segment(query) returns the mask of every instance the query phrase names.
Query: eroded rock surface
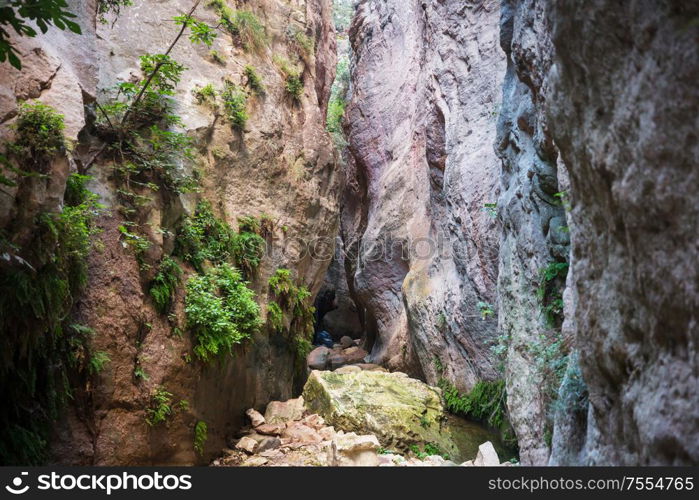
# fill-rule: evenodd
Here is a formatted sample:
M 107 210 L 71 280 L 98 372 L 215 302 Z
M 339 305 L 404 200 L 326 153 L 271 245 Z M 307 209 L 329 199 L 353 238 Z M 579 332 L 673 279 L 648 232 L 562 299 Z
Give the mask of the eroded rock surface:
M 393 0 L 379 2 L 361 1 L 350 32 L 354 56 L 352 96 L 347 109 L 346 129 L 352 155 L 343 218 L 343 239 L 351 262 L 347 265 L 350 289 L 362 314 L 372 361 L 436 382 L 441 377 L 449 378 L 462 390 L 470 389 L 477 380 L 497 377 L 486 344 L 495 336 L 496 322 L 491 315 L 484 321 L 477 303 L 496 304 L 498 226 L 483 206 L 497 200 L 499 163 L 492 149 L 505 57 L 498 47 L 499 2 L 493 1 L 464 4 L 460 1 L 429 2 Z
M 180 166 L 189 175 L 196 168 L 201 175 L 200 192 L 177 195 L 164 191 L 143 193 L 148 198 L 140 221 L 151 246 L 141 266 L 118 228 L 125 222 L 119 211 L 113 167 L 106 154 L 92 161 L 101 146 L 92 127 L 97 111 L 90 107 L 96 99 L 104 104 L 117 82 L 141 79 L 140 55 L 165 52 L 180 28 L 168 19 L 187 13 L 195 2 L 142 0 L 122 9 L 118 20 L 109 15 L 106 25 L 95 21 L 95 1 L 70 2 L 71 11 L 79 12 L 83 37 L 51 29 L 46 36 L 17 40 L 25 68 L 20 76 L 12 69 L 0 75 L 1 137 L 10 137 L 19 100 L 38 98 L 65 115 L 66 135 L 76 146 L 66 158 L 55 162 L 47 179 L 30 179 L 0 198 L 0 227 L 16 235 L 20 246 L 31 234 L 30 220 L 40 212 L 60 210 L 67 174 L 90 164 L 91 188 L 108 210 L 100 220 L 99 242 L 89 259 L 89 281 L 72 320 L 95 330 L 90 349 L 103 352 L 110 360 L 92 383 L 86 400 L 78 399 L 57 427 L 52 445 L 54 461 L 72 464 L 137 465 L 206 463 L 225 445 L 225 438 L 242 425 L 246 407 L 262 407 L 271 399 L 287 399 L 306 378 L 289 339 L 263 330 L 236 357 L 205 365 L 193 358 L 191 334 L 175 335 L 173 325 L 185 331 L 184 283 L 178 291 L 170 319 L 155 312 L 147 288 L 161 257 L 171 254 L 178 220 L 193 211 L 198 199 L 210 200 L 214 212 L 236 229 L 238 216 L 267 214 L 273 226 L 267 238 L 267 252 L 251 285 L 265 314 L 268 290 L 267 280 L 278 267 L 291 268 L 297 281 L 317 293 L 332 255 L 332 242 L 337 233 L 340 179 L 334 146 L 325 129 L 325 114 L 335 70 L 335 44 L 329 0 L 226 2 L 232 8 L 250 8 L 264 26 L 268 42 L 261 51 L 248 50 L 222 29 L 212 47 L 191 44 L 185 34 L 170 55 L 186 67 L 176 91 L 174 112 L 181 117 L 182 128 L 194 141 L 194 161 Z M 245 65 L 254 67 L 265 85 L 264 96 L 249 92 L 245 131 L 235 131 L 223 113 L 220 98 L 217 105 L 197 102 L 195 91 L 210 83 L 219 93 L 227 81 L 246 89 Z M 148 426 L 145 417 L 154 390 L 160 386 L 173 394 L 171 405 L 181 402 L 183 410 L 173 410 L 167 425 Z M 286 78 L 273 56 L 298 61 L 303 87 L 297 102 L 286 91 Z M 193 448 L 194 425 L 200 420 L 208 424 L 208 437 L 201 457 Z M 201 1 L 195 17 L 213 26 L 220 19 L 214 8 Z M 308 36 L 311 50 L 300 63 L 293 29 Z M 329 250 L 312 257 L 305 246 L 317 237 L 329 243 Z M 194 271 L 185 265 L 184 281 Z

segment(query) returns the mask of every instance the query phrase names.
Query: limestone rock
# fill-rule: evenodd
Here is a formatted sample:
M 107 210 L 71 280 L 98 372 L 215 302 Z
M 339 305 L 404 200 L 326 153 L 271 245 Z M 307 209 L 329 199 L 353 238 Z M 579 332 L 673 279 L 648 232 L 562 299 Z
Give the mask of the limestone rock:
M 265 418 L 256 410 L 251 408 L 246 411 L 246 414 L 250 420 L 253 427 L 258 427 L 265 423 Z
M 258 442 L 250 437 L 245 436 L 240 439 L 236 445 L 236 449 L 243 451 L 247 453 L 252 454 L 256 452 L 258 448 Z
M 380 446 L 376 436 L 370 435 L 357 435 L 354 433 L 348 433 L 343 435 L 337 435 L 333 440 L 330 452 L 329 463 L 333 466 L 378 466 L 380 462 L 379 458 L 376 452 Z
M 489 441 L 480 445 L 478 453 L 473 463 L 476 466 L 500 466 L 500 461 L 496 451 L 495 451 L 494 447 L 490 441 Z
M 327 423 L 346 432 L 373 433 L 380 439 L 383 445 L 392 449 L 407 450 L 411 444 L 432 442 L 448 453 L 455 452 L 455 447 L 442 428 L 443 408 L 439 390 L 404 375 L 374 371 L 364 371 L 345 373 L 313 371 L 310 375 L 303 392 L 307 407 L 311 412 L 321 414 Z
M 341 373 L 339 374 L 345 373 L 349 373 L 363 371 L 361 370 L 363 369 L 356 365 L 347 365 L 341 367 L 334 371 L 337 373 Z
M 482 208 L 497 201 L 500 162 L 493 151 L 502 80 L 505 74 L 505 55 L 499 47 L 500 0 L 485 0 L 470 4 L 461 0 L 422 2 L 415 0 L 360 1 L 350 32 L 355 64 L 352 80 L 353 92 L 346 112 L 346 131 L 353 160 L 348 166 L 341 227 L 353 300 L 365 317 L 366 347 L 371 353 L 369 361 L 422 378 L 435 385 L 441 376 L 453 381 L 464 392 L 482 378 L 493 379 L 497 376 L 490 352 L 490 341 L 496 337 L 497 319 L 481 320 L 477 302 L 496 304 L 497 252 L 499 240 L 498 221 Z M 435 368 L 435 357 L 444 360 L 442 373 Z
M 265 412 L 265 422 L 272 424 L 284 423 L 290 421 L 302 419 L 305 410 L 303 397 L 298 398 L 289 400 L 285 402 L 273 401 L 269 403 Z

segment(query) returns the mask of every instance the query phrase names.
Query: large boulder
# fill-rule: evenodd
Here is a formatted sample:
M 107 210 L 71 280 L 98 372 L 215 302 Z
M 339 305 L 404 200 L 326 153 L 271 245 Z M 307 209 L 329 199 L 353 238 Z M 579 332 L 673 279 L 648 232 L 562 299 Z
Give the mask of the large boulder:
M 375 434 L 384 447 L 408 452 L 411 445 L 432 444 L 449 455 L 458 455 L 449 430 L 445 425 L 440 389 L 429 386 L 418 380 L 408 378 L 405 374 L 374 371 L 364 371 L 345 373 L 312 371 L 304 389 L 303 396 L 307 409 L 324 417 L 326 423 L 346 432 L 355 432 L 359 434 Z

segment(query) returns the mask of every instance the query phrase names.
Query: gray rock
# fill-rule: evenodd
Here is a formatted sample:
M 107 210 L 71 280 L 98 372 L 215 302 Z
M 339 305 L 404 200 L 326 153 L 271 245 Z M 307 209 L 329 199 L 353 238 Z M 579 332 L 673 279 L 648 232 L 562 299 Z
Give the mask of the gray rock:
M 307 366 L 312 370 L 323 370 L 327 368 L 328 364 L 328 360 L 329 356 L 332 351 L 328 348 L 324 346 L 321 346 L 316 348 L 308 354 L 307 361 Z
M 354 346 L 355 344 L 353 339 L 347 336 L 345 336 L 340 339 L 340 344 L 344 349 Z

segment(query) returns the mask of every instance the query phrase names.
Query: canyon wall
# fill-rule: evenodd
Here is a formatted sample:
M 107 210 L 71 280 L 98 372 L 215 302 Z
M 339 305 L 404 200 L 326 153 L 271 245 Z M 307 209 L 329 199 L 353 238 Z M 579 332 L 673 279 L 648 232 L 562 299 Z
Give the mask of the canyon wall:
M 568 1 L 503 2 L 501 42 L 510 57 L 497 148 L 503 160 L 503 193 L 498 204 L 503 224 L 499 283 L 501 328 L 509 343 L 506 359 L 510 416 L 518 435 L 523 463 L 548 463 L 547 422 L 555 415 L 550 463 L 558 465 L 697 464 L 697 407 L 696 315 L 697 295 L 696 195 L 689 186 L 697 186 L 697 74 L 697 8 L 682 2 L 586 2 L 584 6 Z M 543 307 L 535 292 L 542 284 L 541 268 L 549 262 L 565 262 L 569 239 L 571 247 L 561 329 L 568 362 L 554 405 L 540 389 L 546 386 L 546 371 L 535 346 L 547 329 L 539 316 L 530 313 Z
M 699 144 L 697 140 L 699 96 L 699 5 L 691 2 L 621 2 L 593 0 L 583 6 L 571 1 L 557 0 L 546 3 L 555 55 L 549 78 L 548 111 L 550 122 L 555 124 L 554 139 L 569 170 L 573 222 L 571 226 L 574 309 L 573 318 L 583 377 L 588 386 L 590 403 L 586 439 L 578 455 L 586 464 L 699 464 L 699 364 L 697 359 L 699 284 L 697 225 L 699 210 L 696 191 L 699 184 Z
M 179 126 L 194 142 L 192 161 L 180 164 L 181 172 L 200 178 L 200 186 L 193 192 L 174 194 L 161 190 L 148 194 L 141 211 L 140 230 L 151 246 L 139 259 L 126 240 L 112 156 L 98 153 L 103 144 L 93 122 L 101 117 L 93 102 L 106 103 L 118 82 L 142 79 L 139 57 L 146 53 L 164 53 L 180 29 L 170 18 L 187 13 L 195 2 L 143 0 L 123 9 L 117 19 L 109 13 L 105 24 L 95 21 L 95 2 L 69 2 L 86 34 L 79 36 L 51 30 L 50 36 L 17 40 L 26 69 L 3 75 L 3 134 L 10 139 L 19 99 L 38 98 L 65 115 L 66 135 L 74 144 L 64 157 L 53 162 L 48 180 L 22 179 L 17 192 L 29 193 L 32 213 L 3 197 L 1 219 L 9 235 L 14 233 L 13 225 L 43 210 L 60 211 L 67 174 L 81 168 L 93 177 L 88 186 L 107 208 L 97 221 L 100 231 L 89 259 L 88 282 L 69 319 L 94 331 L 89 347 L 108 356 L 108 363 L 76 398 L 52 436 L 53 461 L 72 464 L 129 465 L 207 463 L 244 422 L 244 410 L 250 407 L 264 408 L 271 399 L 289 399 L 304 377 L 292 339 L 264 327 L 230 356 L 205 364 L 192 355 L 193 340 L 185 328 L 184 282 L 195 270 L 182 262 L 185 274 L 170 315 L 157 314 L 147 290 L 161 258 L 172 254 L 179 225 L 185 216 L 192 215 L 198 200 L 210 201 L 213 212 L 236 229 L 239 216 L 264 216 L 268 223 L 265 255 L 250 285 L 265 317 L 269 291 L 267 281 L 277 268 L 291 268 L 295 280 L 317 293 L 331 258 L 338 227 L 340 181 L 334 145 L 323 124 L 335 71 L 335 42 L 329 0 L 273 0 L 221 2 L 232 9 L 249 9 L 262 22 L 266 44 L 254 50 L 222 29 L 211 47 L 191 44 L 185 33 L 170 55 L 186 68 L 176 89 L 174 112 L 182 118 Z M 228 84 L 248 90 L 247 65 L 254 67 L 264 86 L 264 92 L 247 91 L 247 121 L 243 130 L 235 129 L 226 117 L 220 96 L 213 103 L 197 99 L 197 91 L 210 83 L 219 94 Z M 146 411 L 157 388 L 171 392 L 172 415 L 166 425 L 147 426 Z M 295 99 L 288 92 L 283 58 L 298 69 L 302 88 Z M 216 7 L 201 3 L 194 16 L 212 26 L 220 22 Z M 200 455 L 194 450 L 195 424 L 202 421 L 208 425 L 208 438 Z M 328 247 L 307 251 L 317 237 Z
M 499 163 L 492 147 L 505 67 L 504 54 L 498 49 L 498 1 L 474 2 L 367 1 L 360 2 L 349 34 L 353 50 L 351 96 L 345 119 L 349 147 L 354 161 L 350 162 L 342 220 L 342 235 L 348 256 L 346 267 L 352 295 L 363 317 L 366 337 L 372 360 L 436 383 L 442 376 L 467 391 L 479 380 L 498 377 L 488 346 L 495 336 L 496 322 L 493 316 L 496 298 L 498 223 L 484 206 L 497 200 Z

